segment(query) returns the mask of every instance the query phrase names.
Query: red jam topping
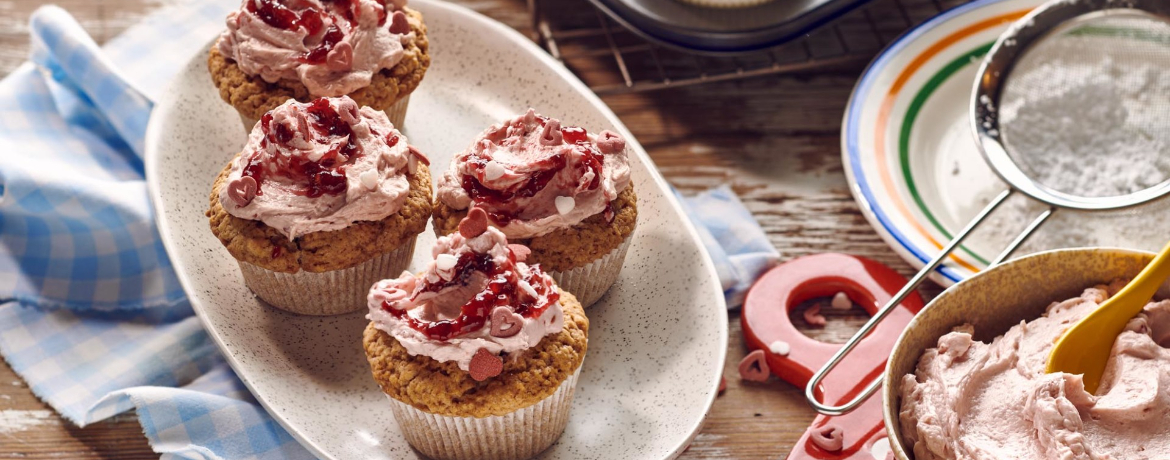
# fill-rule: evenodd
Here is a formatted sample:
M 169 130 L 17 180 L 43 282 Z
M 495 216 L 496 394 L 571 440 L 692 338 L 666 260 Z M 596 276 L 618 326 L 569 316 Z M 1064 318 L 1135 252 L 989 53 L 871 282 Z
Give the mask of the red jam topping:
M 487 208 L 489 216 L 499 225 L 506 225 L 516 218 L 516 214 L 502 209 L 504 204 L 518 197 L 528 198 L 533 196 L 545 188 L 548 184 L 567 163 L 566 156 L 562 151 L 541 160 L 535 166 L 535 170 L 527 180 L 505 190 L 496 190 L 483 185 L 474 175 L 465 174 L 460 185 L 474 202 Z M 595 190 L 601 183 L 604 159 L 603 154 L 591 144 L 587 131 L 583 128 L 569 126 L 560 129 L 564 143 L 569 145 L 580 154 L 582 160 L 576 167 L 578 176 L 584 176 L 587 171 L 593 171 L 593 177 L 588 186 L 588 190 Z M 488 160 L 480 156 L 478 152 L 474 152 L 467 159 L 471 169 L 482 176 Z M 487 137 L 495 143 L 502 143 L 506 126 Z M 536 120 L 543 127 L 547 121 L 546 117 L 537 116 Z
M 559 300 L 559 293 L 554 289 L 540 282 L 543 275 L 538 266 L 529 266 L 529 276 L 524 280 L 532 286 L 538 295 L 535 299 L 518 291 L 519 274 L 514 270 L 515 256 L 509 255 L 509 263 L 502 266 L 495 264 L 490 255 L 466 252 L 462 255 L 456 265 L 456 270 L 449 281 L 433 284 L 428 283 L 414 293 L 415 297 L 422 292 L 436 292 L 451 286 L 467 283 L 476 270 L 488 275 L 489 280 L 485 288 L 462 306 L 460 315 L 454 319 L 438 321 L 426 321 L 407 315 L 407 310 L 396 310 L 384 301 L 381 308 L 397 318 L 403 319 L 412 328 L 424 334 L 428 339 L 445 341 L 480 329 L 485 326 L 494 308 L 501 306 L 512 308 L 517 314 L 527 318 L 538 317 Z M 538 304 L 539 297 L 543 297 L 545 302 Z
M 246 10 L 258 17 L 268 25 L 284 30 L 294 30 L 303 27 L 309 36 L 314 38 L 325 28 L 325 32 L 318 44 L 299 58 L 301 62 L 312 64 L 323 64 L 330 51 L 345 38 L 345 34 L 337 24 L 343 18 L 352 28 L 357 26 L 361 9 L 358 0 L 322 0 L 331 7 L 325 12 L 311 6 L 295 11 L 287 6 L 285 0 L 249 0 L 244 3 Z M 377 3 L 378 26 L 384 25 L 387 19 L 388 13 L 382 3 Z M 326 15 L 333 19 L 333 23 L 326 29 L 324 19 Z M 313 43 L 306 39 L 306 45 Z
M 343 121 L 326 98 L 320 98 L 307 105 L 304 109 L 308 116 L 311 140 L 320 144 L 338 144 L 338 146 L 327 152 L 317 161 L 311 161 L 301 155 L 275 155 L 265 160 L 260 153 L 255 151 L 241 174 L 257 180 L 257 195 L 262 194 L 264 179 L 270 175 L 287 178 L 305 185 L 303 189 L 297 189 L 294 193 L 314 198 L 326 194 L 336 195 L 345 192 L 348 184 L 345 174 L 345 167 L 361 154 L 361 147 L 354 142 L 350 125 Z M 260 121 L 260 127 L 264 135 L 260 145 L 263 150 L 271 144 L 288 148 L 288 142 L 294 138 L 292 130 L 283 123 L 274 123 L 272 114 L 266 113 Z M 267 161 L 275 163 L 275 172 L 269 172 Z M 344 143 L 337 142 L 342 138 L 346 138 Z

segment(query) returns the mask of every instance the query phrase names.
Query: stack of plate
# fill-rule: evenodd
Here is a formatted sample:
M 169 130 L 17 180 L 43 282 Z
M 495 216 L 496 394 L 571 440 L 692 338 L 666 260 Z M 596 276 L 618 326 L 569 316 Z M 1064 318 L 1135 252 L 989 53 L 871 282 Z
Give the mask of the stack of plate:
M 869 0 L 767 0 L 754 6 L 718 7 L 737 2 L 733 0 L 690 0 L 688 4 L 680 0 L 589 0 L 615 20 L 648 40 L 670 48 L 707 54 L 734 54 L 751 52 L 773 47 L 799 37 L 864 3 Z M 695 3 L 711 5 L 701 6 Z

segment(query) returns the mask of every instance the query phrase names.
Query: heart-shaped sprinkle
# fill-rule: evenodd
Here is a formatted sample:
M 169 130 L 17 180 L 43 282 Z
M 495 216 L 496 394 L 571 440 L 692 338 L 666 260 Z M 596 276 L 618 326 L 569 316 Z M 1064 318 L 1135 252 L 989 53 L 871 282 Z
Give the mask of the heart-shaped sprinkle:
M 853 304 L 847 295 L 843 292 L 838 292 L 832 299 L 830 306 L 834 309 L 839 310 L 848 310 L 852 308 Z
M 573 197 L 565 196 L 557 196 L 554 201 L 554 204 L 557 210 L 560 215 L 565 215 L 571 212 L 575 207 L 575 200 Z
M 362 173 L 359 177 L 360 181 L 365 188 L 372 190 L 376 189 L 378 185 L 378 173 L 375 169 L 371 169 Z
M 387 289 L 375 289 L 370 293 L 369 298 L 384 308 L 388 307 L 395 308 L 394 304 L 407 298 L 409 294 L 404 290 L 392 287 Z
M 817 327 L 824 327 L 827 323 L 826 319 L 820 312 L 821 307 L 818 305 L 814 305 L 804 311 L 802 315 L 804 319 L 809 325 Z
M 766 360 L 766 353 L 762 350 L 754 350 L 745 357 L 740 363 L 738 367 L 739 372 L 742 379 L 751 381 L 762 382 L 766 381 L 770 374 L 770 369 Z
M 718 389 L 718 394 L 722 394 L 726 391 L 727 387 L 727 383 L 725 378 L 721 376 L 720 383 Z
M 508 248 L 510 249 L 514 256 L 517 262 L 525 262 L 530 254 L 532 250 L 526 246 L 517 244 L 508 244 Z
M 401 11 L 395 11 L 390 18 L 389 32 L 393 34 L 404 35 L 410 33 L 410 27 L 407 21 L 406 15 Z
M 335 71 L 348 71 L 352 69 L 353 59 L 353 46 L 348 42 L 341 42 L 336 44 L 332 50 L 328 54 L 326 58 L 326 65 L 328 69 Z
M 502 359 L 498 356 L 489 352 L 486 348 L 480 348 L 473 356 L 469 365 L 469 372 L 472 378 L 477 381 L 482 381 L 500 374 L 503 369 Z
M 459 224 L 458 229 L 460 234 L 465 238 L 474 238 L 486 232 L 488 225 L 488 219 L 486 213 L 482 208 L 474 207 L 469 210 L 468 214 Z
M 484 180 L 493 181 L 498 179 L 507 173 L 507 169 L 495 161 L 488 161 L 484 167 Z
M 447 271 L 452 270 L 456 266 L 458 262 L 458 258 L 453 255 L 449 254 L 440 254 L 435 257 L 436 268 L 442 271 Z
M 249 176 L 243 176 L 229 183 L 227 191 L 228 196 L 237 206 L 242 207 L 247 206 L 256 196 L 258 185 L 255 179 Z
M 429 158 L 415 147 L 411 145 L 408 145 L 408 152 L 416 158 L 425 165 L 430 166 Z
M 490 335 L 494 337 L 503 338 L 511 337 L 519 333 L 523 326 L 523 318 L 508 307 L 499 306 L 492 310 Z
M 563 133 L 561 132 L 559 120 L 549 119 L 545 124 L 540 137 L 540 144 L 547 146 L 555 146 L 563 144 Z
M 812 443 L 829 452 L 839 452 L 843 447 L 844 439 L 843 434 L 843 430 L 839 427 L 832 425 L 826 425 L 816 429 L 810 434 L 810 439 Z
M 599 150 L 604 154 L 613 154 L 622 152 L 625 148 L 626 142 L 620 135 L 608 130 L 604 130 L 597 136 L 597 145 Z

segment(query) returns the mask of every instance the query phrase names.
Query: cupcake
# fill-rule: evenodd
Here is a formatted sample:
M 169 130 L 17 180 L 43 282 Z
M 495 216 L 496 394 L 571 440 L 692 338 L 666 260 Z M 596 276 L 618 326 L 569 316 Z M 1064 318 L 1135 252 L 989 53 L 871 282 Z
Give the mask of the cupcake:
M 263 300 L 276 307 L 298 314 L 329 315 L 361 310 L 370 284 L 408 267 L 416 238 L 425 228 L 431 209 L 431 187 L 428 160 L 391 125 L 384 113 L 358 105 L 347 97 L 318 99 L 306 104 L 290 100 L 265 114 L 253 128 L 246 146 L 220 173 L 212 186 L 208 215 L 212 231 L 238 262 L 246 285 Z
M 240 9 L 229 14 L 226 21 L 227 28 L 209 52 L 208 65 L 212 79 L 222 98 L 238 111 L 246 129 L 250 130 L 261 116 L 291 98 L 304 102 L 320 97 L 348 96 L 361 105 L 385 112 L 394 126 L 402 127 L 410 95 L 418 86 L 430 64 L 425 26 L 420 13 L 405 6 L 407 0 L 353 0 L 342 2 L 315 0 L 243 0 Z
M 529 260 L 544 267 L 565 291 L 573 292 L 585 307 L 595 303 L 615 281 L 623 263 L 637 217 L 636 196 L 632 187 L 625 140 L 615 132 L 603 131 L 595 135 L 577 127 L 562 126 L 559 120 L 540 116 L 530 109 L 527 113 L 489 128 L 477 137 L 468 149 L 456 155 L 447 171 L 438 179 L 437 198 L 434 208 L 434 228 L 439 235 L 453 233 L 470 208 L 485 209 L 492 225 L 503 231 L 510 241 L 531 248 Z
M 527 248 L 509 244 L 502 231 L 488 226 L 486 214 L 477 209 L 460 224 L 458 233 L 439 238 L 433 250 L 434 259 L 419 276 L 405 271 L 399 278 L 380 281 L 368 292 L 369 322 L 362 341 L 375 379 L 388 397 L 395 417 L 408 442 L 426 456 L 438 459 L 527 459 L 546 449 L 560 436 L 566 426 L 579 372 L 587 349 L 588 322 L 582 307 L 573 295 L 558 288 L 539 266 L 526 264 Z

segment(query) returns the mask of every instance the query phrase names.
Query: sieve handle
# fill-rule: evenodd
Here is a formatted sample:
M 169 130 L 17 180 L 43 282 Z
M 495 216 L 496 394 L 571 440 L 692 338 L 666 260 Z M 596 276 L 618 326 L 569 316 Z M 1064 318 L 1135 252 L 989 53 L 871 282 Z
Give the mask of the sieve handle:
M 819 400 L 816 391 L 822 381 L 859 343 L 865 337 L 909 295 L 917 288 L 926 277 L 938 267 L 947 256 L 1000 205 L 1013 193 L 1015 189 L 1009 188 L 998 195 L 991 202 L 899 291 L 847 342 L 812 376 L 805 389 L 805 397 L 813 408 L 819 413 L 832 416 L 842 415 L 856 409 L 881 386 L 883 378 L 879 376 L 869 383 L 861 393 L 847 403 L 837 406 L 826 405 Z M 1044 219 L 1038 219 L 1039 222 L 1034 222 L 1022 237 L 1026 238 Z M 1023 242 L 1018 239 L 1011 249 Z

